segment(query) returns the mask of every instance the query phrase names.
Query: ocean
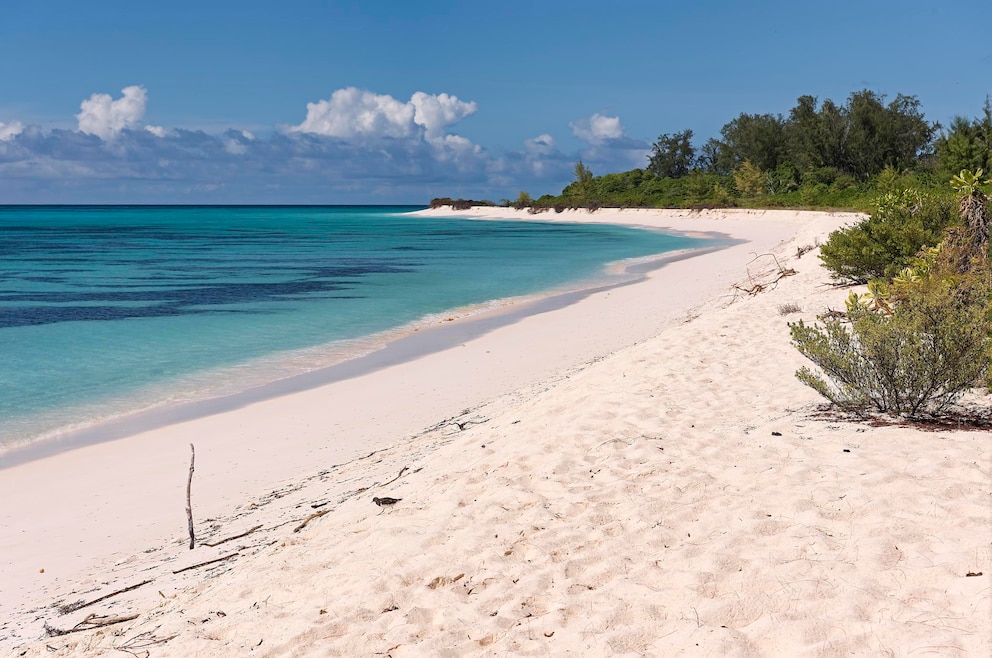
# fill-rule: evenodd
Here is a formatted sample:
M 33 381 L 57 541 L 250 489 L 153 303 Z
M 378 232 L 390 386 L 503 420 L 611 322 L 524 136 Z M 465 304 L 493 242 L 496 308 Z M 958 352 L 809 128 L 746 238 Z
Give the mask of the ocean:
M 0 448 L 41 440 L 146 409 L 230 394 L 365 354 L 414 329 L 550 291 L 576 290 L 617 280 L 606 268 L 611 263 L 700 246 L 703 240 L 617 226 L 421 217 L 404 214 L 421 207 L 334 206 L 324 207 L 0 206 Z

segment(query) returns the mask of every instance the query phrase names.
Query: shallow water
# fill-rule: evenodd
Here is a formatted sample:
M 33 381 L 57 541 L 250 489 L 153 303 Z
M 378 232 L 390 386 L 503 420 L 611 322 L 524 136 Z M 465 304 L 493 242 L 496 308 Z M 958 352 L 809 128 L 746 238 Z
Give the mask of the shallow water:
M 0 443 L 11 445 L 58 434 L 154 406 L 230 393 L 367 353 L 406 330 L 439 320 L 454 309 L 481 309 L 512 298 L 585 285 L 604 278 L 608 263 L 702 245 L 702 240 L 616 226 L 415 217 L 403 214 L 414 207 L 0 207 Z

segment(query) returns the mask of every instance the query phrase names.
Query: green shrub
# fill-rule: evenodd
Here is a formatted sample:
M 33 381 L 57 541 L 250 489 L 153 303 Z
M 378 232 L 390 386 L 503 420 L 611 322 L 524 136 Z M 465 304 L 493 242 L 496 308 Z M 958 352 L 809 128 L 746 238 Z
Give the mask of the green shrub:
M 521 191 L 516 199 L 508 205 L 510 205 L 517 210 L 521 210 L 525 208 L 530 207 L 534 204 L 534 201 L 529 193 L 525 191 Z
M 745 160 L 739 167 L 732 172 L 735 188 L 743 195 L 749 197 L 759 197 L 766 193 L 768 186 L 768 174 L 764 172 L 756 165 L 749 160 Z
M 873 307 L 853 294 L 848 303 L 847 322 L 832 319 L 821 326 L 790 323 L 793 345 L 823 371 L 820 375 L 805 367 L 796 372 L 797 378 L 843 409 L 862 414 L 870 410 L 913 417 L 925 414 L 935 415 L 944 411 L 967 389 L 989 381 L 992 340 L 989 327 L 992 290 L 987 276 L 979 274 L 952 277 L 928 276 L 917 279 L 902 287 L 898 303 Z
M 811 207 L 823 205 L 830 191 L 829 185 L 821 181 L 816 183 L 804 183 L 799 189 L 799 196 L 803 205 Z
M 923 193 L 915 190 L 903 190 L 899 192 L 883 194 L 877 201 L 873 210 L 868 218 L 851 227 L 833 232 L 821 249 L 820 258 L 833 277 L 855 283 L 864 283 L 874 278 L 891 278 L 908 265 L 912 258 L 925 246 L 934 246 L 941 241 L 944 229 L 957 221 L 951 198 Z

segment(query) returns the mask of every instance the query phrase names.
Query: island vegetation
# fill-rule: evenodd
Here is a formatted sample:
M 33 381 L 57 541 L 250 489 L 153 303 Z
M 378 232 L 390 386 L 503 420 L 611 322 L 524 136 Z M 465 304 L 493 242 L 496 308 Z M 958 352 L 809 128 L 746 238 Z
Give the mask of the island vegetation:
M 722 127 L 719 136 L 697 143 L 692 128 L 661 134 L 653 144 L 643 168 L 596 175 L 581 161 L 575 164 L 574 180 L 559 193 L 534 197 L 526 191 L 500 204 L 539 212 L 569 208 L 630 207 L 660 208 L 775 207 L 870 210 L 879 195 L 913 188 L 951 200 L 947 181 L 962 170 L 992 171 L 992 99 L 987 99 L 978 117 L 956 116 L 946 127 L 926 119 L 917 97 L 898 94 L 891 100 L 874 90 L 852 92 L 843 103 L 801 95 L 787 114 L 740 114 Z M 445 204 L 446 199 L 435 199 L 432 204 Z
M 946 416 L 965 392 L 982 385 L 992 393 L 992 268 L 989 245 L 990 219 L 989 180 L 984 172 L 992 171 L 992 99 L 987 99 L 978 118 L 955 117 L 947 127 L 927 121 L 915 96 L 898 95 L 887 103 L 885 96 L 865 89 L 851 94 L 843 104 L 802 95 L 788 114 L 741 114 L 697 148 L 691 128 L 661 135 L 653 145 L 645 168 L 597 176 L 581 161 L 575 164 L 574 180 L 558 194 L 533 198 L 526 192 L 501 204 L 535 212 L 607 207 L 724 208 L 728 207 L 842 209 L 866 212 L 865 220 L 832 233 L 819 252 L 821 261 L 838 285 L 867 284 L 867 292 L 850 294 L 845 311 L 819 318 L 823 324 L 790 323 L 793 345 L 818 368 L 801 368 L 796 376 L 841 409 L 860 415 L 883 413 L 913 418 Z M 447 198 L 431 204 L 460 207 Z

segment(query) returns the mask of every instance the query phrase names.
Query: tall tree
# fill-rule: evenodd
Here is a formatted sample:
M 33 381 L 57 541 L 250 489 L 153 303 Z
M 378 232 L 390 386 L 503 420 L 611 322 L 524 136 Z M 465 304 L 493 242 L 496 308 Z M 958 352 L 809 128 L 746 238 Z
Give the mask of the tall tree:
M 589 167 L 580 160 L 574 165 L 574 174 L 575 180 L 570 186 L 574 199 L 581 205 L 587 204 L 594 199 L 594 175 Z
M 977 170 L 992 171 L 992 97 L 986 97 L 983 116 L 972 120 L 959 116 L 955 117 L 947 128 L 936 141 L 935 146 L 939 169 L 942 175 L 950 177 L 964 170 L 973 171 Z
M 877 174 L 889 166 L 899 171 L 915 167 L 924 155 L 928 154 L 937 126 L 928 122 L 920 111 L 919 101 L 913 96 L 899 95 L 886 105 L 885 96 L 869 90 L 851 93 L 843 107 L 827 99 L 818 109 L 817 99 L 811 96 L 800 96 L 785 125 L 786 143 L 786 158 L 804 172 L 830 168 L 864 179 Z
M 826 167 L 842 168 L 843 162 L 843 153 L 847 135 L 846 119 L 841 109 L 828 98 L 819 109 L 816 97 L 805 95 L 797 99 L 797 104 L 790 112 L 785 128 L 785 137 L 787 154 L 786 158 L 801 171 L 809 171 Z
M 649 157 L 648 169 L 661 178 L 680 178 L 690 173 L 695 165 L 695 150 L 691 142 L 694 133 L 690 128 L 672 135 L 666 134 L 661 135 L 652 147 L 652 153 Z
M 729 175 L 733 169 L 731 159 L 725 155 L 725 147 L 723 143 L 714 138 L 709 138 L 701 148 L 697 161 L 696 166 L 707 173 L 713 173 L 721 175 Z
M 918 163 L 921 156 L 927 152 L 932 142 L 937 126 L 927 122 L 919 109 L 919 102 L 915 97 L 900 95 L 886 106 L 884 102 L 885 96 L 868 90 L 851 93 L 846 108 L 848 131 L 845 147 L 845 169 L 851 174 L 864 179 L 879 173 L 888 166 L 901 170 L 910 168 Z
M 762 170 L 767 171 L 774 170 L 782 160 L 786 150 L 784 127 L 785 122 L 781 115 L 765 114 L 761 115 L 743 113 L 724 126 L 721 130 L 723 148 L 721 150 L 722 165 L 732 170 L 737 168 L 745 161 L 749 161 Z

